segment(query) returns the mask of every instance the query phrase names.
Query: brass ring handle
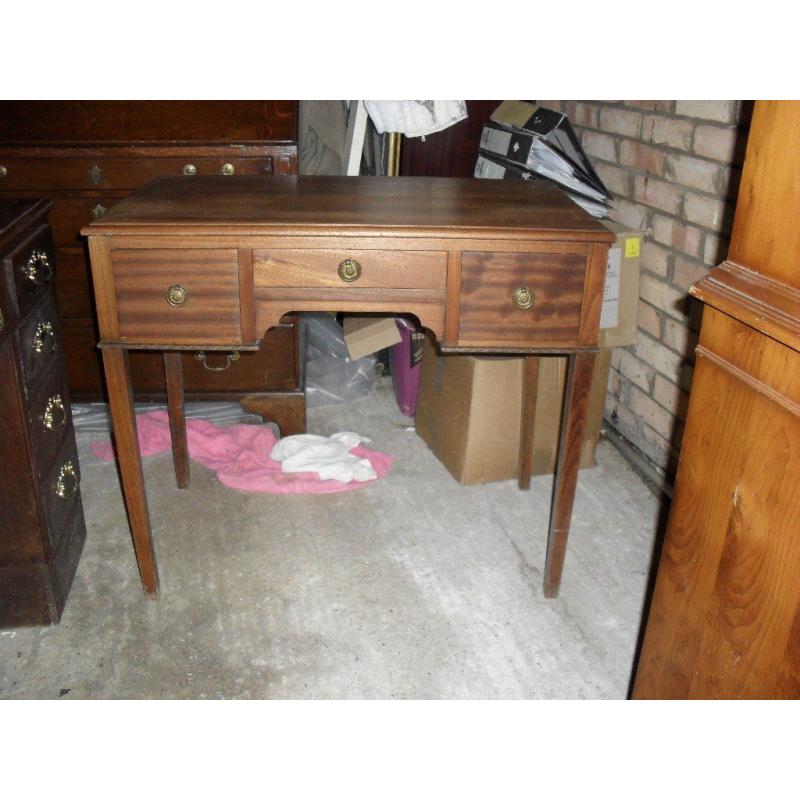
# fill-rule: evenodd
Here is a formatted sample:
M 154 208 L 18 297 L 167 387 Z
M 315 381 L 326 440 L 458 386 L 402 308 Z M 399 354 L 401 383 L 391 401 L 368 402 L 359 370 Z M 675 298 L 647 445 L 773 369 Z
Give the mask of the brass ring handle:
M 53 431 L 58 431 L 64 428 L 68 418 L 67 411 L 60 395 L 53 395 L 48 401 L 42 418 L 44 427 L 48 430 Z M 55 417 L 58 413 L 58 418 Z
M 58 343 L 53 330 L 53 323 L 47 321 L 43 321 L 38 324 L 33 337 L 33 348 L 36 353 L 42 355 L 48 355 L 54 352 L 58 349 Z
M 26 264 L 23 268 L 23 275 L 35 285 L 40 286 L 49 283 L 53 277 L 53 271 L 46 252 L 39 250 L 32 251 Z M 44 270 L 43 278 L 39 274 L 40 268 Z
M 230 163 L 226 163 L 221 167 L 220 174 L 225 176 L 229 176 L 234 175 L 235 171 L 234 165 Z
M 527 286 L 523 286 L 516 289 L 512 292 L 512 299 L 515 306 L 519 309 L 524 310 L 529 308 L 533 305 L 535 298 L 535 294 Z
M 221 372 L 226 370 L 230 367 L 232 363 L 240 359 L 240 353 L 236 351 L 231 352 L 226 355 L 226 363 L 222 366 L 217 367 L 211 366 L 207 363 L 207 356 L 205 351 L 200 351 L 194 354 L 194 358 L 202 362 L 205 369 L 214 372 Z
M 70 499 L 77 493 L 80 481 L 75 467 L 71 461 L 67 461 L 60 469 L 55 488 L 56 494 L 63 499 Z M 69 479 L 69 486 L 67 482 Z
M 197 174 L 197 169 L 195 165 L 191 164 L 186 164 L 183 168 L 183 174 L 186 176 L 193 176 Z
M 356 260 L 348 258 L 340 263 L 338 267 L 338 274 L 341 279 L 346 282 L 355 282 L 361 275 L 362 271 L 362 267 Z
M 7 176 L 8 172 L 7 168 L 4 166 L 0 165 L 0 179 L 4 178 Z
M 188 296 L 188 291 L 181 285 L 176 284 L 171 286 L 170 286 L 166 292 L 166 299 L 169 304 L 175 307 L 183 306 L 187 302 Z

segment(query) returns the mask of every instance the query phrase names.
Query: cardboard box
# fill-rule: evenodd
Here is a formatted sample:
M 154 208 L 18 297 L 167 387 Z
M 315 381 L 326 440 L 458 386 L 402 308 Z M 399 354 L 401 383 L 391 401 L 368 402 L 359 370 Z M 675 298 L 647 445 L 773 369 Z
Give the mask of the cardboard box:
M 618 223 L 604 220 L 603 224 L 618 236 L 616 242 L 610 246 L 609 252 L 598 343 L 601 348 L 610 348 L 635 344 L 638 319 L 638 312 L 640 269 L 640 253 L 645 232 L 641 230 L 632 230 Z
M 476 484 L 517 478 L 523 359 L 518 357 L 440 355 L 430 338 L 426 337 L 422 363 L 422 377 L 415 418 L 417 432 L 456 479 L 463 484 Z M 552 474 L 555 465 L 566 369 L 566 357 L 541 357 L 533 449 L 533 475 Z M 581 468 L 595 466 L 594 455 L 602 423 L 611 351 L 606 349 L 598 354 L 590 396 L 581 462 Z
M 401 342 L 401 336 L 394 317 L 376 316 L 348 316 L 343 319 L 344 338 L 347 345 L 350 358 L 354 360 Z

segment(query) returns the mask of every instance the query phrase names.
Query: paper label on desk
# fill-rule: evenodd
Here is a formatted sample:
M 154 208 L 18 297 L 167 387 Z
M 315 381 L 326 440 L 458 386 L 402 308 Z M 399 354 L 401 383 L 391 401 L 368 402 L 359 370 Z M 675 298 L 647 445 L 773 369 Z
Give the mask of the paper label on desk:
M 601 312 L 600 325 L 601 329 L 617 327 L 619 321 L 619 313 L 622 248 L 614 248 L 609 251 Z

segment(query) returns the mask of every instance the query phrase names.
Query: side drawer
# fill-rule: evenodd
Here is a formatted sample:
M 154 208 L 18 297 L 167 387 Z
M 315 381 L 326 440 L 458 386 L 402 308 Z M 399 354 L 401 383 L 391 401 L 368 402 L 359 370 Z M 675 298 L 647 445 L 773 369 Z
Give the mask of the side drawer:
M 237 250 L 175 249 L 124 249 L 112 251 L 112 258 L 120 337 L 122 341 L 149 344 L 232 344 L 242 343 Z
M 72 420 L 69 395 L 63 370 L 54 370 L 37 394 L 28 398 L 28 412 L 30 436 L 35 450 L 37 474 L 41 477 L 48 472 L 65 439 L 73 435 Z
M 19 345 L 22 367 L 29 396 L 38 392 L 43 380 L 54 371 L 60 371 L 62 362 L 61 343 L 61 333 L 53 293 L 49 291 L 31 312 L 18 329 Z
M 500 346 L 567 345 L 578 340 L 588 252 L 553 253 L 549 252 L 463 252 L 462 257 L 459 326 L 459 345 Z
M 353 250 L 279 249 L 257 250 L 253 250 L 254 282 L 256 287 L 285 288 L 351 288 L 418 289 L 444 290 L 446 285 L 447 253 L 434 251 Z
M 55 277 L 53 240 L 49 226 L 43 225 L 32 236 L 7 256 L 13 277 L 20 316 L 22 316 L 53 283 Z
M 81 505 L 80 486 L 80 468 L 74 434 L 71 430 L 63 441 L 62 446 L 50 470 L 42 480 L 41 486 L 42 500 L 45 507 L 45 514 L 47 521 L 47 534 L 51 547 L 56 547 L 60 538 L 68 528 L 76 508 Z

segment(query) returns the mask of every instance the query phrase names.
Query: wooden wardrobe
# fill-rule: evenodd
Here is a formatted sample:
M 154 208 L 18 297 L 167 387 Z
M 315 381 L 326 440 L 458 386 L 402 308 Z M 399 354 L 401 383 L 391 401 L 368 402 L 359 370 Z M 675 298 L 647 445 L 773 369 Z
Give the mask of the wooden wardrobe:
M 756 103 L 727 261 L 692 288 L 691 293 L 704 303 L 703 319 L 675 492 L 633 691 L 633 698 L 800 698 L 800 101 Z

